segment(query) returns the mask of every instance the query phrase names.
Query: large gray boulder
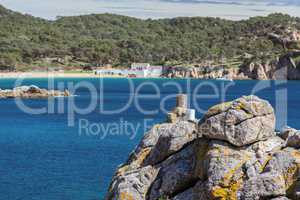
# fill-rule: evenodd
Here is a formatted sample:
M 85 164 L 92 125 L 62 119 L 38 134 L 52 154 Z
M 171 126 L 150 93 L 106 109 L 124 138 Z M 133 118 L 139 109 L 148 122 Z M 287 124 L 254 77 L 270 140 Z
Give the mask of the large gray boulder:
M 209 138 L 214 139 L 224 140 L 236 146 L 243 146 L 272 137 L 276 134 L 274 133 L 275 125 L 275 118 L 274 111 L 271 105 L 266 101 L 259 98 L 255 96 L 245 96 L 233 101 L 217 105 L 209 109 L 199 124 L 199 132 Z

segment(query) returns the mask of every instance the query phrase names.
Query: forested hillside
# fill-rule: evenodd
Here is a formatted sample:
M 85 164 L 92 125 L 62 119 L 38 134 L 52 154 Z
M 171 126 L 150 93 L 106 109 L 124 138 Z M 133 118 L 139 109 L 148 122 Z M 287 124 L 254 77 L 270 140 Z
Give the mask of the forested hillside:
M 274 42 L 269 34 L 274 34 L 284 38 L 292 30 L 300 30 L 300 19 L 281 14 L 273 14 L 266 17 L 256 17 L 241 21 L 233 21 L 216 18 L 205 18 L 201 17 L 152 20 L 144 20 L 123 16 L 108 14 L 98 14 L 69 17 L 59 17 L 54 22 L 11 11 L 1 6 L 0 11 L 0 66 L 25 66 L 38 65 L 45 66 L 49 63 L 65 66 L 71 65 L 88 64 L 92 65 L 111 64 L 116 65 L 134 62 L 148 62 L 162 64 L 169 62 L 200 63 L 206 61 L 217 61 L 235 58 L 239 58 L 247 53 L 257 57 L 270 57 L 283 53 L 286 47 L 279 42 Z M 297 49 L 297 45 L 287 47 Z

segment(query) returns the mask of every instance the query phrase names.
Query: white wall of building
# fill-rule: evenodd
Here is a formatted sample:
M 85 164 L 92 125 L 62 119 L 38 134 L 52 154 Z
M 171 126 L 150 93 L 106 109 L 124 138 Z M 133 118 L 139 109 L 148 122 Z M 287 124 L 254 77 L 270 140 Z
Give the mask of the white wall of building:
M 150 67 L 150 64 L 148 63 L 132 63 L 131 65 L 131 69 L 134 70 L 141 70 L 146 69 Z
M 134 63 L 133 65 L 132 63 L 131 69 L 127 70 L 109 69 L 97 70 L 94 72 L 98 75 L 107 75 L 105 76 L 113 75 L 130 76 L 134 76 L 143 78 L 150 77 L 160 77 L 163 73 L 163 67 L 161 66 L 150 66 L 150 64 L 144 63 L 138 64 L 140 63 Z

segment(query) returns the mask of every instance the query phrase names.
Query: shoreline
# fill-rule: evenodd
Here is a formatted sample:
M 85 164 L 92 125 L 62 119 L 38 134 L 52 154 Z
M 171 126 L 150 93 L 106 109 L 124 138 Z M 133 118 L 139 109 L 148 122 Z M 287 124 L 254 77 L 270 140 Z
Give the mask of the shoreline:
M 4 73 L 0 73 L 0 79 L 19 78 L 99 78 L 100 76 L 93 73 L 74 73 L 54 72 L 6 72 Z M 107 78 L 123 78 L 125 77 L 115 76 L 107 76 Z
M 93 73 L 83 72 L 77 72 L 79 73 L 73 72 L 66 72 L 68 73 L 62 72 L 0 72 L 0 80 L 3 79 L 16 79 L 20 78 L 24 79 L 37 78 L 101 78 L 122 79 L 160 79 L 181 80 L 187 79 L 198 80 L 217 80 L 219 79 L 207 79 L 187 78 L 177 78 L 157 77 L 139 77 L 135 78 L 122 76 L 114 75 L 97 75 Z M 236 81 L 248 80 L 261 81 L 277 81 L 277 80 L 268 79 L 270 80 L 241 79 L 231 79 L 233 80 L 218 80 L 220 81 L 229 81 L 227 82 Z M 284 80 L 287 81 L 300 81 L 298 80 Z
M 0 73 L 0 80 L 3 79 L 16 79 L 21 78 L 25 79 L 42 78 L 101 78 L 120 79 L 176 79 L 181 80 L 178 78 L 174 78 L 154 77 L 137 77 L 135 78 L 123 76 L 113 75 L 97 75 L 93 73 L 74 73 L 54 72 L 7 72 L 5 73 Z
M 157 77 L 130 77 L 114 75 L 97 75 L 93 73 L 74 73 L 54 72 L 6 72 L 4 73 L 0 73 L 0 80 L 3 79 L 16 79 L 21 78 L 25 79 L 38 78 L 101 78 L 122 79 L 161 79 L 180 80 L 184 80 L 189 78 L 177 78 Z M 190 78 L 188 79 L 197 80 L 218 80 L 216 79 L 204 79 Z

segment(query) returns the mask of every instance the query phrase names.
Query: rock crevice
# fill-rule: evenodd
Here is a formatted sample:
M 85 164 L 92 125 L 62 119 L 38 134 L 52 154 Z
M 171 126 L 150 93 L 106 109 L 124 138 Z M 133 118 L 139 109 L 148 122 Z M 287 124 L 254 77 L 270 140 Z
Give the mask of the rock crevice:
M 106 200 L 162 200 L 166 199 L 177 200 L 259 200 L 263 199 L 278 200 L 300 200 L 300 131 L 290 128 L 286 128 L 279 134 L 275 132 L 275 115 L 272 106 L 267 102 L 255 96 L 245 96 L 231 102 L 220 104 L 209 109 L 202 119 L 189 121 L 184 116 L 184 109 L 174 109 L 174 114 L 170 113 L 167 122 L 154 126 L 144 137 L 141 142 L 130 156 L 127 162 L 119 168 L 113 178 L 107 195 Z M 178 110 L 183 111 L 178 114 Z

